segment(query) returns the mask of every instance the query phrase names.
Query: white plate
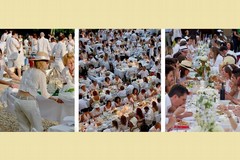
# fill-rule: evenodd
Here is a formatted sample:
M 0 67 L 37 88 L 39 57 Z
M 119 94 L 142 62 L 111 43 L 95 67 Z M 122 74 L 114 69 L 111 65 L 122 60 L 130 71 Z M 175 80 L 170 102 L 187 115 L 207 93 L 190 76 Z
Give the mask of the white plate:
M 181 120 L 185 121 L 195 121 L 195 118 L 193 117 L 186 117 Z

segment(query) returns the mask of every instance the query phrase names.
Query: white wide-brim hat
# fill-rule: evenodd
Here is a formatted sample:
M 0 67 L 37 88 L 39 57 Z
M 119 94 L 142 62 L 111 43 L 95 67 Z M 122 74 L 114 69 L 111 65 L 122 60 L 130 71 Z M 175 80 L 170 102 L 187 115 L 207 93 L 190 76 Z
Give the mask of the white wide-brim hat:
M 38 52 L 36 55 L 35 59 L 32 60 L 36 61 L 47 60 L 50 60 L 50 58 L 47 53 L 43 52 Z

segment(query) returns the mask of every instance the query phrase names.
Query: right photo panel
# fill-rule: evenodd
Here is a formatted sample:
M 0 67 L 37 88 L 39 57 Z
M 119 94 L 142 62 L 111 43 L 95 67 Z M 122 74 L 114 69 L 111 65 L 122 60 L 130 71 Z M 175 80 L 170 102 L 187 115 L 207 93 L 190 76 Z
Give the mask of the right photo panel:
M 240 89 L 240 70 L 239 66 L 240 36 L 240 29 L 165 29 L 165 41 L 166 45 L 165 52 L 165 103 L 166 125 L 166 132 L 227 132 L 240 131 L 239 123 L 240 109 L 240 97 L 239 93 Z

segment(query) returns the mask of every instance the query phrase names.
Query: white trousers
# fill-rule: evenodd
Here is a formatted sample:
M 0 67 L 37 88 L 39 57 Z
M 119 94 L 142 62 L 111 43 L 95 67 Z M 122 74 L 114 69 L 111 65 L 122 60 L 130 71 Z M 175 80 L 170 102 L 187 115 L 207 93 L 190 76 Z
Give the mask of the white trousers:
M 40 113 L 40 111 L 36 100 L 24 100 L 18 99 L 16 98 L 15 102 L 14 102 L 17 119 L 20 126 L 20 127 L 19 131 L 24 132 L 36 131 L 41 132 L 43 131 L 42 120 Z

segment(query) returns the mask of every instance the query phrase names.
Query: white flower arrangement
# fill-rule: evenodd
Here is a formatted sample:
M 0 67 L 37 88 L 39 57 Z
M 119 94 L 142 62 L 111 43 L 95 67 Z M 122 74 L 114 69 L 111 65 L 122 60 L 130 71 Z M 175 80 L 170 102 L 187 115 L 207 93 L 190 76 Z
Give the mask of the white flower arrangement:
M 219 99 L 218 91 L 214 89 L 210 88 L 204 88 L 198 91 L 197 90 L 197 94 L 196 109 L 195 118 L 198 124 L 198 126 L 191 131 L 211 132 L 223 131 L 223 129 L 217 124 L 216 123 L 216 109 L 215 105 L 216 103 Z
M 56 79 L 52 79 L 50 80 L 48 86 L 47 84 L 47 89 L 50 94 L 56 93 L 54 92 L 58 89 L 61 89 L 63 86 L 62 81 L 60 79 L 54 78 Z
M 199 59 L 202 61 L 205 61 L 205 63 L 208 59 L 209 58 L 205 55 L 202 56 L 201 55 Z

